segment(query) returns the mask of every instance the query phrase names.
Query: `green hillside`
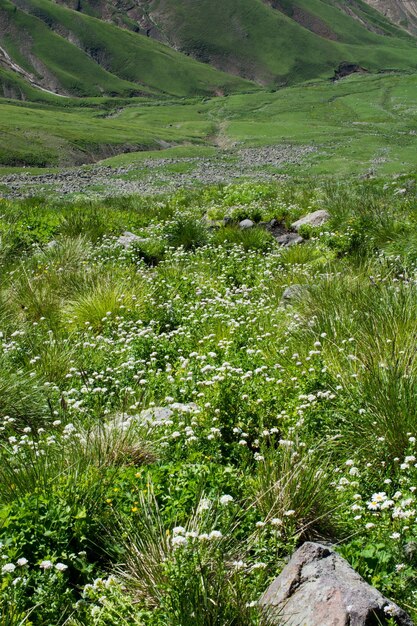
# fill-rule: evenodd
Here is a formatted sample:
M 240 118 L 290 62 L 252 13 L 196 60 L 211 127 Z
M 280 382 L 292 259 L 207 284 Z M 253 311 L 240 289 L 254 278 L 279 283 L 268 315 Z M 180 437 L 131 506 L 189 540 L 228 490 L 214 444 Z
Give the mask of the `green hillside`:
M 95 97 L 104 95 L 128 97 L 142 95 L 166 94 L 177 96 L 220 94 L 253 89 L 252 81 L 265 86 L 276 87 L 318 78 L 331 78 L 341 62 L 354 63 L 370 71 L 396 69 L 411 71 L 417 70 L 417 47 L 415 39 L 389 22 L 385 17 L 360 0 L 348 3 L 341 0 L 184 0 L 138 0 L 130 6 L 121 1 L 93 0 L 60 0 L 60 4 L 47 0 L 0 0 L 0 93 L 7 97 L 37 99 L 31 89 L 38 87 L 62 95 Z
M 126 96 L 159 93 L 181 96 L 193 94 L 207 94 L 239 89 L 248 89 L 251 85 L 242 80 L 222 73 L 206 65 L 197 62 L 155 41 L 88 16 L 77 13 L 46 0 L 29 0 L 18 7 L 8 0 L 0 0 L 0 44 L 10 58 L 39 85 L 46 89 L 66 95 L 86 96 L 115 95 Z M 0 75 L 0 87 L 6 83 L 4 76 Z
M 329 77 L 341 62 L 347 61 L 358 64 L 372 71 L 390 68 L 413 69 L 417 68 L 417 49 L 414 40 L 361 0 L 350 2 L 343 0 L 227 0 L 138 0 L 129 6 L 123 1 L 92 0 L 59 0 L 63 3 L 114 22 L 158 38 L 185 53 L 225 71 L 233 73 L 265 85 L 282 85 L 321 76 Z
M 412 170 L 417 164 L 417 136 L 414 131 L 417 108 L 417 76 L 392 75 L 359 75 L 335 82 L 320 82 L 283 89 L 273 93 L 264 91 L 251 94 L 238 94 L 222 98 L 161 101 L 96 99 L 86 100 L 62 99 L 47 103 L 22 103 L 0 99 L 0 164 L 7 166 L 53 166 L 89 163 L 114 155 L 122 155 L 111 161 L 112 166 L 124 165 L 148 158 L 148 150 L 159 150 L 158 156 L 170 158 L 172 151 L 160 149 L 175 146 L 198 158 L 209 146 L 214 152 L 219 147 L 227 150 L 232 159 L 235 151 L 246 147 L 279 146 L 288 145 L 312 147 L 308 170 L 312 174 L 361 174 L 376 169 L 386 173 Z M 220 150 L 216 154 L 226 154 Z

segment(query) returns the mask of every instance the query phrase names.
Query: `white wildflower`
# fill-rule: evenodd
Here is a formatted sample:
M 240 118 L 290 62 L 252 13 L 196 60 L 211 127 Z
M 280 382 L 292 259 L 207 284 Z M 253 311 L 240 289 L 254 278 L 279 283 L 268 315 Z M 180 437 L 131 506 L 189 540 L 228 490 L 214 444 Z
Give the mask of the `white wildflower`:
M 68 569 L 68 566 L 66 564 L 59 562 L 55 565 L 55 569 L 58 571 L 62 572 Z
M 16 567 L 13 563 L 8 563 L 3 566 L 2 567 L 2 572 L 5 573 L 10 573 L 15 571 Z

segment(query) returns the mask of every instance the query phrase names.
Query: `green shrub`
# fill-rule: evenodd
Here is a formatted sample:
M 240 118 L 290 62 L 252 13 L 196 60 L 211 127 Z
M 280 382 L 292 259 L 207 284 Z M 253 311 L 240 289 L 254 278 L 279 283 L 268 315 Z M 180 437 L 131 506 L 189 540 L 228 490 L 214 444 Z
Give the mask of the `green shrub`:
M 262 228 L 239 229 L 239 227 L 227 226 L 216 231 L 213 236 L 213 242 L 215 245 L 232 246 L 242 246 L 244 250 L 256 250 L 265 252 L 271 249 L 274 245 L 274 238 L 269 232 Z
M 168 223 L 165 229 L 166 238 L 169 245 L 176 248 L 182 247 L 185 250 L 191 250 L 204 245 L 208 240 L 208 231 L 205 225 L 201 220 L 197 219 L 191 214 L 176 214 L 172 222 Z

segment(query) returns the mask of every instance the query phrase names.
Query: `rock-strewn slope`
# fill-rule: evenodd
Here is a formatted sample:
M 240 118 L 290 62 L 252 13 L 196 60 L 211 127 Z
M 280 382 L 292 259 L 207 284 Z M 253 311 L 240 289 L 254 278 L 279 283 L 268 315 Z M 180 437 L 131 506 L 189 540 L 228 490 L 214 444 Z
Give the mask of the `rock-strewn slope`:
M 417 0 L 365 0 L 368 4 L 379 11 L 387 17 L 393 22 L 399 25 L 415 35 L 417 35 Z

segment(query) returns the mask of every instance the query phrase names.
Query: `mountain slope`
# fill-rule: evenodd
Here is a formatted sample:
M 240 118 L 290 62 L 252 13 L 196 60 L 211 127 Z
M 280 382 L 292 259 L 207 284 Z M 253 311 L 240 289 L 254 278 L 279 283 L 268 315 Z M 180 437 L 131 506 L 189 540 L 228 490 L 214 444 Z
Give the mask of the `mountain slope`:
M 5 92 L 4 70 L 14 74 L 16 78 L 23 79 L 32 84 L 60 94 L 81 96 L 120 95 L 125 96 L 158 93 L 180 96 L 212 94 L 222 91 L 249 89 L 251 85 L 187 57 L 155 41 L 105 22 L 73 11 L 47 0 L 26 0 L 18 4 L 7 0 L 0 0 L 0 71 L 0 84 Z
M 282 85 L 321 76 L 331 76 L 335 68 L 343 61 L 356 63 L 372 70 L 392 68 L 417 69 L 417 53 L 415 43 L 407 34 L 361 0 L 226 0 L 133 0 L 128 3 L 124 0 L 57 0 L 83 13 L 89 13 L 156 38 L 187 54 L 227 72 L 233 73 L 265 85 Z
M 277 87 L 317 78 L 330 78 L 343 61 L 372 71 L 398 69 L 415 71 L 417 67 L 417 41 L 362 0 L 218 0 L 77 0 L 0 0 L 0 95 L 32 99 L 32 90 L 38 88 L 65 96 L 129 96 L 161 94 L 175 96 L 186 96 L 229 93 L 254 89 L 252 81 L 264 86 Z
M 393 22 L 406 29 L 415 35 L 417 35 L 417 0 L 365 0 L 368 4 L 376 9 L 389 18 Z

